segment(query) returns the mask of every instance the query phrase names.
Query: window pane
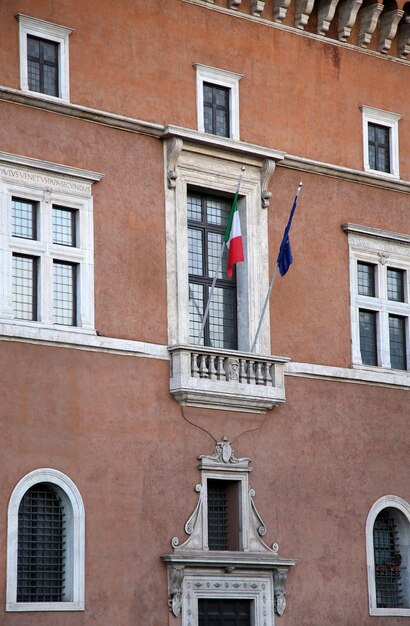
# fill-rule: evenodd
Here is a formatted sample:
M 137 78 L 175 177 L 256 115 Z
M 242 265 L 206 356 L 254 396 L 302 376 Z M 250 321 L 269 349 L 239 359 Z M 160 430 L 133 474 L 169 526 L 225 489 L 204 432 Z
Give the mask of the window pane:
M 227 137 L 228 135 L 228 122 L 227 115 L 225 111 L 219 110 L 217 109 L 215 113 L 216 119 L 216 123 L 215 121 L 216 128 L 215 133 L 219 136 Z
M 28 85 L 30 90 L 33 91 L 40 92 L 40 67 L 39 62 L 28 59 Z
M 204 126 L 205 132 L 209 133 L 213 133 L 213 110 L 211 106 L 204 106 Z
M 47 61 L 51 62 L 55 64 L 57 63 L 57 54 L 58 44 L 49 41 L 45 41 L 42 43 L 43 51 L 43 57 L 45 61 Z
M 201 231 L 190 228 L 188 231 L 188 268 L 189 274 L 194 275 L 203 276 L 203 256 L 202 233 Z
M 396 369 L 407 370 L 405 330 L 405 318 L 391 315 L 389 318 L 389 328 L 390 350 L 391 367 Z
M 201 325 L 204 311 L 204 305 L 203 286 L 201 285 L 190 283 L 189 286 L 189 324 L 190 342 L 195 344 L 197 343 Z M 202 334 L 200 345 L 204 345 L 204 339 Z
M 28 55 L 35 58 L 39 60 L 40 52 L 40 44 L 39 40 L 33 37 L 29 36 L 27 38 L 27 47 Z
M 53 267 L 53 292 L 54 320 L 55 324 L 76 325 L 76 283 L 75 276 L 76 266 L 73 264 L 58 262 L 54 262 Z
M 357 266 L 358 278 L 358 294 L 362 295 L 375 297 L 375 266 L 367 263 L 358 262 Z
M 35 258 L 21 255 L 13 255 L 13 284 L 12 288 L 13 292 L 14 318 L 33 321 L 37 319 L 36 303 L 37 261 Z
M 227 225 L 232 203 L 227 201 L 215 198 L 209 197 L 206 203 L 206 219 L 209 224 L 215 225 L 219 226 L 225 231 Z
M 18 550 L 17 583 L 17 602 L 58 602 L 63 600 L 64 580 L 64 546 L 65 524 L 63 508 L 59 497 L 53 489 L 44 484 L 39 484 L 28 490 L 21 501 L 18 516 Z
M 202 219 L 201 196 L 194 195 L 190 194 L 187 200 L 187 219 L 200 222 Z
M 205 131 L 211 133 L 221 136 L 229 137 L 230 133 L 229 124 L 229 105 L 230 89 L 210 84 L 204 82 L 203 89 L 204 124 Z
M 224 235 L 221 233 L 208 232 L 208 239 L 208 276 L 214 278 L 215 273 L 217 268 L 224 239 Z M 226 271 L 228 251 L 225 245 L 220 265 L 219 263 L 218 279 L 221 278 L 227 279 Z
M 225 481 L 215 480 L 207 480 L 208 526 L 208 545 L 210 550 L 228 550 L 228 506 L 227 487 Z
M 360 350 L 361 350 L 362 363 L 368 365 L 377 365 L 377 328 L 376 323 L 377 317 L 377 313 L 370 311 L 366 311 L 360 310 L 359 315 Z
M 236 300 L 234 290 L 215 287 L 209 310 L 209 326 L 210 344 L 215 347 L 231 349 L 236 349 Z
M 388 268 L 387 271 L 387 279 L 388 299 L 393 301 L 404 302 L 404 278 L 405 274 L 403 270 Z
M 43 75 L 44 85 L 42 93 L 49 95 L 58 96 L 57 79 L 57 67 L 52 67 L 48 65 L 43 65 Z
M 17 198 L 12 198 L 12 236 L 30 239 L 36 239 L 36 208 L 37 206 L 35 202 Z
M 376 170 L 388 173 L 390 173 L 390 128 L 385 126 L 369 123 L 368 126 L 368 138 L 369 164 L 370 168 Z
M 251 600 L 235 599 L 214 599 L 198 598 L 198 626 L 251 626 Z
M 52 214 L 53 226 L 53 243 L 69 246 L 76 246 L 76 211 L 59 207 L 53 206 Z

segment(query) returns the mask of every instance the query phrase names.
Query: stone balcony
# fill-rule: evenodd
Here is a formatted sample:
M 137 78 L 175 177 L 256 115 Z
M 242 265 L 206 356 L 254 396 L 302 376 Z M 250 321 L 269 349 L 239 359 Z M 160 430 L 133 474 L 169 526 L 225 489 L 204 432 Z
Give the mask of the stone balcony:
M 276 405 L 285 401 L 284 373 L 284 364 L 290 360 L 283 357 L 259 355 L 252 353 L 190 345 L 177 345 L 169 347 L 171 358 L 170 392 L 181 405 L 256 413 L 264 413 Z

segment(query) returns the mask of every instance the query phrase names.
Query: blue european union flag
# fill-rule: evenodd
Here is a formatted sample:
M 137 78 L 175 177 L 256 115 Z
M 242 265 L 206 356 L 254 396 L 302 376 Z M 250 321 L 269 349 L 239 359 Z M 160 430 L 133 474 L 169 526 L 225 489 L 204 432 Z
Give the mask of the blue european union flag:
M 280 273 L 282 277 L 286 274 L 289 268 L 293 261 L 293 258 L 290 245 L 289 233 L 292 222 L 293 217 L 301 188 L 303 183 L 299 183 L 299 185 L 290 214 L 288 222 L 284 232 L 277 259 L 277 263 Z

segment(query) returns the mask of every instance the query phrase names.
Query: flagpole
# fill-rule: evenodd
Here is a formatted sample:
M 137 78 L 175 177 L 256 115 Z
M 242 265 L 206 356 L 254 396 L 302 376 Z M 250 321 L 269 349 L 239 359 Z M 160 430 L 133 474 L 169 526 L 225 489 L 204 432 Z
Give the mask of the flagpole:
M 224 238 L 218 259 L 217 265 L 213 280 L 209 294 L 207 303 L 205 311 L 203 317 L 199 334 L 196 344 L 197 345 L 200 343 L 204 329 L 209 313 L 210 305 L 215 287 L 218 274 L 222 260 L 225 247 L 226 243 Z M 240 188 L 245 170 L 245 166 L 242 166 L 240 175 L 238 181 L 235 196 L 239 193 Z
M 262 311 L 257 329 L 253 343 L 251 348 L 251 352 L 254 352 L 255 347 L 259 336 L 262 324 L 266 310 L 270 297 L 277 272 L 279 266 L 277 260 L 273 273 L 272 278 L 270 282 L 269 288 L 265 299 Z M 300 180 L 298 187 L 293 206 L 292 208 L 295 207 L 303 184 Z

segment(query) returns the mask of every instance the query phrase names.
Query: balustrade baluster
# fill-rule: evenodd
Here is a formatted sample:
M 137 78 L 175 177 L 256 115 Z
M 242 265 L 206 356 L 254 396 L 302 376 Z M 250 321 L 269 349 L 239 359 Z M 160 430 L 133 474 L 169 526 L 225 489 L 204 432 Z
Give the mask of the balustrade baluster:
M 256 371 L 255 375 L 256 379 L 256 384 L 263 384 L 262 365 L 260 361 L 259 360 L 256 364 Z
M 255 384 L 255 378 L 254 363 L 256 363 L 252 360 L 249 360 L 248 364 L 249 370 L 248 376 L 249 384 Z
M 220 380 L 225 378 L 225 373 L 223 365 L 223 357 L 219 355 L 216 358 L 217 363 L 216 368 L 217 379 Z
M 210 356 L 209 354 L 208 366 L 209 378 L 213 380 L 216 379 L 217 372 L 215 362 L 217 357 L 216 356 L 211 354 Z
M 198 353 L 193 352 L 191 355 L 191 374 L 193 378 L 199 378 L 199 372 L 197 359 L 198 357 Z
M 208 372 L 206 364 L 206 356 L 205 354 L 201 354 L 200 357 L 199 374 L 200 378 L 208 378 Z
M 244 359 L 240 359 L 239 377 L 239 381 L 242 383 L 243 382 L 247 383 L 246 363 L 246 360 Z

